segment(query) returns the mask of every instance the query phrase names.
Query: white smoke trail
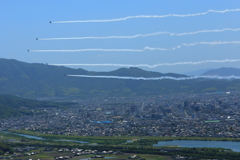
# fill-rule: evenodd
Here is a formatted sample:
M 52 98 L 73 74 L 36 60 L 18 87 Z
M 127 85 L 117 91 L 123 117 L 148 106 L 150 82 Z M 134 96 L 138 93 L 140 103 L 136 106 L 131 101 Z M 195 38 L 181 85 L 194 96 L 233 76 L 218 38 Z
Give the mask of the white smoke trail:
M 158 77 L 147 78 L 143 77 L 129 77 L 113 76 L 104 76 L 98 75 L 94 76 L 88 75 L 65 75 L 67 76 L 74 77 L 91 78 L 100 78 L 113 79 L 117 79 L 134 80 L 162 80 L 166 79 L 175 80 L 189 80 L 202 78 L 211 79 L 223 79 L 227 80 L 236 79 L 240 79 L 240 76 L 233 76 L 235 75 L 229 76 L 201 76 L 185 77 L 179 77 L 177 78 L 168 76 Z
M 130 49 L 80 49 L 76 50 L 27 50 L 30 52 L 80 52 L 95 51 L 99 51 L 108 52 L 112 51 L 117 52 L 141 52 L 144 50 Z
M 58 21 L 54 22 L 50 21 L 50 23 L 78 23 L 76 22 L 80 23 L 93 22 L 109 22 L 124 21 L 129 19 L 146 18 L 158 18 L 175 17 L 191 17 L 196 16 L 205 15 L 209 13 L 218 13 L 235 12 L 240 11 L 240 9 L 228 9 L 224 10 L 209 10 L 205 12 L 201 13 L 187 14 L 183 15 L 179 14 L 175 14 L 161 15 L 144 15 L 130 16 L 122 18 L 113 19 L 97 20 L 85 20 L 69 21 Z
M 168 63 L 161 63 L 152 65 L 146 64 L 135 64 L 137 65 L 129 64 L 109 64 L 111 63 L 105 64 L 50 64 L 48 65 L 63 66 L 106 66 L 123 67 L 143 67 L 154 68 L 162 66 L 168 66 L 185 65 L 195 65 L 209 63 L 218 63 L 235 62 L 240 62 L 240 59 L 227 59 L 223 60 L 208 60 L 193 62 L 192 61 L 188 62 L 184 62 Z
M 146 47 L 143 49 L 142 50 L 138 49 L 87 49 L 69 50 L 27 50 L 30 52 L 79 52 L 96 51 L 107 52 L 111 51 L 120 52 L 143 52 L 147 50 L 154 51 L 158 50 L 159 51 L 165 51 L 176 50 L 182 48 L 183 46 L 187 47 L 199 45 L 217 45 L 234 44 L 240 44 L 240 41 L 217 41 L 215 42 L 202 42 L 188 43 L 184 43 L 175 47 L 171 48 L 158 48 Z
M 192 32 L 174 33 L 169 32 L 165 31 L 161 32 L 157 32 L 148 34 L 139 34 L 131 36 L 115 36 L 97 37 L 76 37 L 58 38 L 42 38 L 36 40 L 72 40 L 93 39 L 131 39 L 141 37 L 155 36 L 160 35 L 166 35 L 164 34 L 171 36 L 183 36 L 196 34 L 203 33 L 212 33 L 216 32 L 233 31 L 240 31 L 240 28 L 226 28 L 222 29 L 208 30 L 203 30 Z
M 141 51 L 149 50 L 152 51 L 158 50 L 163 51 L 176 50 L 182 48 L 183 46 L 187 47 L 199 45 L 219 45 L 234 44 L 240 44 L 240 41 L 217 41 L 215 42 L 202 42 L 188 43 L 184 43 L 181 45 L 179 45 L 175 47 L 169 49 L 165 48 L 159 48 L 145 47 L 144 50 Z

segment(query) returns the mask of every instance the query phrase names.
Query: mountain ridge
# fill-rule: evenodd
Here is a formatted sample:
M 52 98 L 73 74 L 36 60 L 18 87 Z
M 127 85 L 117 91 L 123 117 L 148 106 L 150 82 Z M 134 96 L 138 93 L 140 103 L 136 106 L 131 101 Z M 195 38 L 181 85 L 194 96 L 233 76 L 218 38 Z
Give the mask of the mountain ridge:
M 101 72 L 87 71 L 83 69 L 74 69 L 61 66 L 54 66 L 45 64 L 20 62 L 21 61 L 14 60 L 0 59 L 0 94 L 10 94 L 25 97 L 69 96 L 88 96 L 111 95 L 121 96 L 138 95 L 155 95 L 180 92 L 198 92 L 217 91 L 240 90 L 239 80 L 235 80 L 231 81 L 223 80 L 198 79 L 181 81 L 166 79 L 154 81 L 134 80 L 91 78 L 69 77 L 64 74 L 79 75 L 92 75 L 113 76 L 148 77 L 159 77 L 163 76 L 180 77 L 188 77 L 185 75 L 170 73 L 164 74 L 157 72 L 146 71 L 142 69 L 133 67 L 129 68 L 122 68 L 108 72 Z

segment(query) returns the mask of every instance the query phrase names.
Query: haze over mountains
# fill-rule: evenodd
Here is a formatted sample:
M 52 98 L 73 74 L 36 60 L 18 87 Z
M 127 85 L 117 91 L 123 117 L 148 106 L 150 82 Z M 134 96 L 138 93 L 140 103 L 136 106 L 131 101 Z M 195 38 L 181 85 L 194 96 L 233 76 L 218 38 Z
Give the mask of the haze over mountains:
M 223 67 L 225 68 L 215 69 L 207 71 L 201 75 L 207 75 L 212 76 L 214 75 L 219 76 L 230 76 L 234 75 L 236 76 L 240 76 L 240 69 L 234 68 L 227 68 Z
M 187 72 L 183 73 L 184 74 L 188 76 L 197 76 L 201 75 L 210 70 L 213 70 L 209 68 L 205 68 L 207 69 L 201 69 Z
M 125 95 L 123 96 L 132 95 L 156 95 L 168 93 L 185 92 L 198 92 L 219 91 L 240 90 L 239 80 L 228 81 L 226 80 L 220 80 L 200 79 L 181 81 L 170 80 L 168 79 L 155 81 L 133 80 L 106 79 L 96 78 L 90 78 L 68 77 L 64 76 L 64 74 L 86 75 L 99 75 L 120 76 L 143 77 L 159 77 L 163 76 L 182 77 L 187 77 L 183 75 L 171 73 L 165 74 L 147 71 L 137 68 L 121 68 L 117 70 L 109 72 L 92 72 L 81 69 L 74 69 L 61 66 L 52 66 L 44 64 L 31 64 L 14 60 L 0 59 L 0 94 L 12 94 L 26 97 L 59 96 L 85 96 L 108 95 Z

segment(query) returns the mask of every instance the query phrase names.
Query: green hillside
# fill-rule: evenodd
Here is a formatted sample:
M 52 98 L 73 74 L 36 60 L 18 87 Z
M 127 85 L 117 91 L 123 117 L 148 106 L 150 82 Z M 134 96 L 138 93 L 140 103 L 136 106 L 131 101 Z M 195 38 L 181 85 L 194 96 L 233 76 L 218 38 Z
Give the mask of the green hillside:
M 28 115 L 32 114 L 31 109 L 38 108 L 52 107 L 56 107 L 59 108 L 59 107 L 63 108 L 68 106 L 71 104 L 63 103 L 47 102 L 43 102 L 27 99 L 22 98 L 14 96 L 8 95 L 2 95 L 4 96 L 0 96 L 0 118 L 16 117 L 17 116 L 24 115 Z
M 52 66 L 44 64 L 32 64 L 21 62 L 14 60 L 0 59 L 0 94 L 12 94 L 26 97 L 59 96 L 88 96 L 109 95 L 127 96 L 132 94 L 137 95 L 155 95 L 180 92 L 204 92 L 219 91 L 240 90 L 240 80 L 229 81 L 223 80 L 212 80 L 208 79 L 179 81 L 171 80 L 146 81 L 142 80 L 127 80 L 111 79 L 91 78 L 69 77 L 63 74 L 103 75 L 141 77 L 158 77 L 165 76 L 182 77 L 186 76 L 172 73 L 164 74 L 156 72 L 145 71 L 138 68 L 121 68 L 117 70 L 109 72 L 91 72 L 81 69 L 75 69 L 59 66 Z

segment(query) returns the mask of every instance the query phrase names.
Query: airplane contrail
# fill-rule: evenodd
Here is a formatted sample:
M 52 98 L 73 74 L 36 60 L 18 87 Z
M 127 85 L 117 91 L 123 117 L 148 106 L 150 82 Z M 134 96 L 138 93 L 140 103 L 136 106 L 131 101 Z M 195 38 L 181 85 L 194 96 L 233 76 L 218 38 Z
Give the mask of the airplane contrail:
M 162 66 L 168 66 L 185 65 L 196 65 L 208 63 L 217 63 L 234 62 L 240 62 L 240 59 L 226 59 L 224 60 L 208 60 L 193 62 L 192 61 L 186 62 L 167 63 L 161 63 L 152 65 L 146 64 L 135 64 L 137 65 L 131 64 L 114 64 L 110 63 L 104 64 L 50 64 L 48 65 L 63 66 L 106 66 L 123 67 L 143 67 L 154 68 Z
M 175 17 L 191 17 L 196 16 L 205 15 L 209 13 L 218 13 L 235 12 L 240 11 L 240 9 L 227 9 L 225 10 L 209 10 L 205 12 L 200 13 L 188 14 L 182 14 L 184 15 L 179 14 L 175 14 L 161 15 L 144 15 L 130 16 L 122 18 L 113 19 L 97 20 L 84 20 L 68 21 L 50 21 L 50 23 L 78 23 L 95 22 L 109 22 L 124 21 L 129 19 L 146 18 L 158 18 Z
M 81 52 L 94 51 L 111 52 L 109 51 L 122 52 L 143 52 L 147 50 L 154 51 L 158 50 L 159 51 L 165 51 L 176 50 L 181 48 L 185 46 L 186 47 L 194 46 L 199 45 L 218 45 L 235 44 L 240 44 L 240 41 L 216 41 L 212 42 L 202 42 L 188 43 L 184 43 L 175 47 L 171 48 L 160 48 L 146 47 L 143 49 L 86 49 L 68 50 L 28 50 L 28 52 Z
M 139 34 L 131 36 L 114 36 L 96 37 L 75 37 L 57 38 L 37 38 L 37 40 L 72 40 L 93 39 L 131 39 L 141 37 L 155 36 L 160 35 L 178 36 L 183 36 L 196 34 L 203 33 L 212 33 L 216 32 L 233 31 L 240 31 L 240 28 L 225 28 L 223 29 L 205 30 L 203 30 L 192 32 L 174 33 L 165 31 L 152 33 L 146 34 Z
M 147 78 L 143 77 L 130 77 L 114 76 L 104 76 L 98 75 L 94 76 L 90 75 L 67 75 L 65 76 L 74 77 L 91 78 L 100 78 L 113 79 L 117 79 L 134 80 L 162 80 L 166 79 L 175 80 L 189 80 L 202 78 L 211 79 L 223 79 L 227 80 L 236 79 L 240 79 L 240 76 L 233 76 L 235 75 L 229 76 L 200 76 L 184 77 L 179 77 L 177 78 L 168 76 L 158 77 Z

